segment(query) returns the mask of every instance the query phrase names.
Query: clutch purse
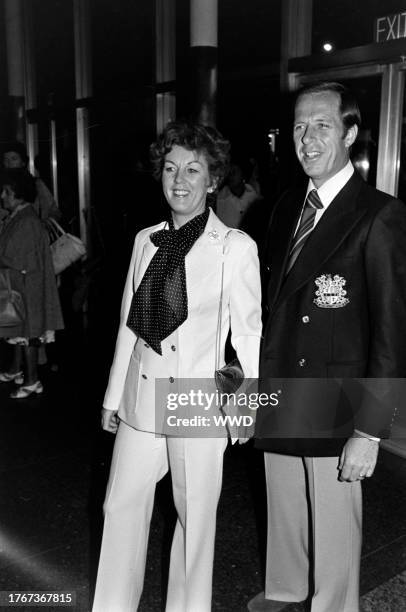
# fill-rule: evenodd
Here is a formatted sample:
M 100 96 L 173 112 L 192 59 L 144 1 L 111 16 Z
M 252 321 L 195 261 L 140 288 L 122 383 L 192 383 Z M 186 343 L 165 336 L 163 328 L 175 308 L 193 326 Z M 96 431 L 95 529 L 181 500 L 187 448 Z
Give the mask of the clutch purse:
M 219 393 L 230 394 L 235 393 L 241 385 L 244 379 L 244 374 L 239 359 L 236 357 L 221 368 L 215 370 L 215 379 L 216 387 Z

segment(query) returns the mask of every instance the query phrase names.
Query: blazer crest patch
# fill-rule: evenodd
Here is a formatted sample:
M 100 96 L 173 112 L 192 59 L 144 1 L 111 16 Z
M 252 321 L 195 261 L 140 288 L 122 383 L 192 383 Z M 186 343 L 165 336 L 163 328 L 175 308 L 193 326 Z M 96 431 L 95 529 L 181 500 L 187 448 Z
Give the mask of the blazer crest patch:
M 313 301 L 318 307 L 325 308 L 340 308 L 346 306 L 350 300 L 346 297 L 347 291 L 343 288 L 346 284 L 346 279 L 338 275 L 324 274 L 315 279 L 315 283 L 318 288 L 315 293 L 316 297 Z

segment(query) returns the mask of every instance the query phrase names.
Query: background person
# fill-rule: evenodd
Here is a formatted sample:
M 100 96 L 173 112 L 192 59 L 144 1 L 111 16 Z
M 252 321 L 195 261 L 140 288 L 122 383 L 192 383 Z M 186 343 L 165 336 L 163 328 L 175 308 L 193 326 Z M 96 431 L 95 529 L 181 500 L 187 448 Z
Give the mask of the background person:
M 32 206 L 40 219 L 44 222 L 44 226 L 48 234 L 49 243 L 54 240 L 54 228 L 47 224 L 47 220 L 51 218 L 60 221 L 62 215 L 58 206 L 52 194 L 42 179 L 34 176 L 36 193 Z M 23 169 L 29 174 L 28 165 L 29 159 L 25 145 L 18 141 L 6 143 L 3 152 L 3 164 L 6 169 Z M 46 364 L 49 357 L 52 370 L 57 370 L 58 366 L 56 360 L 54 345 L 50 344 L 46 350 L 42 345 L 39 350 L 39 361 L 40 365 Z M 38 155 L 34 161 L 37 172 Z
M 311 612 L 358 612 L 362 514 L 361 481 L 373 475 L 380 438 L 388 435 L 396 408 L 390 379 L 406 377 L 406 208 L 402 202 L 367 185 L 354 170 L 350 157 L 350 149 L 357 136 L 361 116 L 356 101 L 345 87 L 336 83 L 324 83 L 302 90 L 297 97 L 293 130 L 296 154 L 308 179 L 308 187 L 285 194 L 276 207 L 271 224 L 265 263 L 269 272 L 266 300 L 269 309 L 260 362 L 260 381 L 265 390 L 271 378 L 318 379 L 318 384 L 308 388 L 306 379 L 301 386 L 309 395 L 300 394 L 276 413 L 258 409 L 255 445 L 265 451 L 268 510 L 267 560 L 265 590 L 248 604 L 249 610 L 278 611 L 289 602 L 305 600 L 309 594 L 309 570 L 311 583 Z M 343 393 L 334 393 L 334 378 L 356 382 L 359 378 L 370 379 L 358 392 L 358 401 L 351 404 Z M 380 403 L 366 387 L 388 389 L 389 401 Z M 332 394 L 322 396 L 324 387 Z
M 231 339 L 247 378 L 256 378 L 261 328 L 259 268 L 255 243 L 242 232 L 230 231 L 206 205 L 206 198 L 214 193 L 227 168 L 229 145 L 215 129 L 192 124 L 171 123 L 151 149 L 156 176 L 161 178 L 163 191 L 170 208 L 169 221 L 142 230 L 136 237 L 122 303 L 121 322 L 102 415 L 103 429 L 117 433 L 105 503 L 105 520 L 93 612 L 126 612 L 137 609 L 142 592 L 150 522 L 156 484 L 170 468 L 174 500 L 178 516 L 172 544 L 166 612 L 210 612 L 216 515 L 222 480 L 223 453 L 227 442 L 226 437 L 198 438 L 156 436 L 155 423 L 155 378 L 168 380 L 168 392 L 176 390 L 179 379 L 213 379 L 216 357 L 216 335 L 225 242 L 223 311 L 221 325 L 221 367 L 224 363 L 224 345 L 231 323 Z
M 226 180 L 226 184 L 222 187 L 217 196 L 216 211 L 218 216 L 228 227 L 237 228 L 243 228 L 244 220 L 253 203 L 261 198 L 260 190 L 258 181 L 254 178 L 255 174 L 253 169 L 251 175 L 252 184 L 246 180 L 243 169 L 242 164 L 232 162 Z
M 4 223 L 0 236 L 0 267 L 9 269 L 11 287 L 22 294 L 25 305 L 26 316 L 21 329 L 4 329 L 0 331 L 7 338 L 7 342 L 13 345 L 13 357 L 8 371 L 0 373 L 0 382 L 13 382 L 23 385 L 11 392 L 10 397 L 17 399 L 28 397 L 29 395 L 42 393 L 43 386 L 38 377 L 38 347 L 54 340 L 54 331 L 63 328 L 63 323 L 52 260 L 47 235 L 40 220 L 31 205 L 36 195 L 35 181 L 29 173 L 22 168 L 5 171 L 1 178 L 1 195 L 3 206 L 9 213 Z
M 52 194 L 41 178 L 35 176 L 35 183 L 36 195 L 32 205 L 39 218 L 43 221 L 50 217 L 59 220 L 61 216 L 58 206 Z M 11 143 L 7 143 L 3 150 L 3 164 L 5 169 L 24 168 L 28 173 L 28 164 L 29 160 L 25 146 L 23 143 L 16 141 Z

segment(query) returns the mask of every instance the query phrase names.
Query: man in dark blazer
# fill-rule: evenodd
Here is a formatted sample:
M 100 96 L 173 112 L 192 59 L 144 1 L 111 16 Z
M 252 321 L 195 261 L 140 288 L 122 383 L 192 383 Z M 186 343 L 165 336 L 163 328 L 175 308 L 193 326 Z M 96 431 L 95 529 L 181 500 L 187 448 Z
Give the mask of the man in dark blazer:
M 358 612 L 362 514 L 361 481 L 374 473 L 380 438 L 388 436 L 396 410 L 395 380 L 406 375 L 406 207 L 402 202 L 367 185 L 354 170 L 350 158 L 350 149 L 357 137 L 360 113 L 352 94 L 339 83 L 324 83 L 301 90 L 296 101 L 293 134 L 297 157 L 309 179 L 306 189 L 286 193 L 276 206 L 271 223 L 265 262 L 269 275 L 266 298 L 268 314 L 260 365 L 261 390 L 279 392 L 278 408 L 264 407 L 257 412 L 256 447 L 264 450 L 268 501 L 268 531 L 265 593 L 258 594 L 248 605 L 250 611 L 279 611 L 289 602 L 311 599 L 311 612 Z

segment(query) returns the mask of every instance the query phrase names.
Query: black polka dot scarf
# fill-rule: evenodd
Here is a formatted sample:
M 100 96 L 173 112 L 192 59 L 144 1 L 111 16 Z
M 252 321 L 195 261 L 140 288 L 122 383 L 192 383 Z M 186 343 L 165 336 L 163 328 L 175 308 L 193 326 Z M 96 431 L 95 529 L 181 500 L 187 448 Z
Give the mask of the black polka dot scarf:
M 169 229 L 164 229 L 151 234 L 150 238 L 154 245 L 159 247 L 152 259 L 137 290 L 133 296 L 127 323 L 128 327 L 152 347 L 158 354 L 162 355 L 161 341 L 167 337 L 187 319 L 188 313 L 188 306 L 185 265 L 185 257 L 204 230 L 209 216 L 209 207 L 203 213 L 196 216 L 176 231 L 171 217 L 169 223 Z

